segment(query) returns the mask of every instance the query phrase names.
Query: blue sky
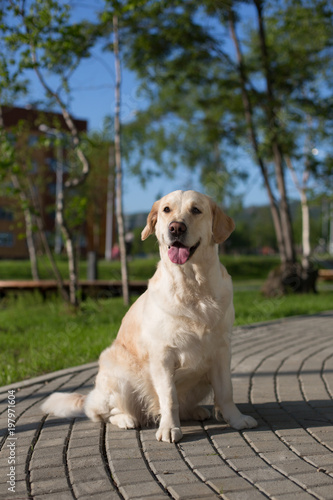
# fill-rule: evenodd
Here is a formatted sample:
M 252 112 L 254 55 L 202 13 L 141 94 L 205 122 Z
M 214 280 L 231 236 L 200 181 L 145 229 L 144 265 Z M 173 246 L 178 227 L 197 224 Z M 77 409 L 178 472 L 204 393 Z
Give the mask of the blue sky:
M 70 112 L 77 118 L 87 119 L 89 130 L 102 130 L 104 117 L 113 113 L 114 107 L 114 92 L 115 76 L 113 55 L 109 52 L 103 53 L 99 46 L 93 52 L 93 56 L 81 64 L 71 79 L 72 97 L 70 104 Z M 155 178 L 148 182 L 144 189 L 135 177 L 124 174 L 124 213 L 131 213 L 145 211 L 149 211 L 152 204 L 158 197 L 176 189 L 194 189 L 203 191 L 196 175 L 190 174 L 188 170 L 180 166 L 176 172 L 173 179 L 166 179 L 165 177 Z M 145 102 L 137 93 L 139 85 L 133 73 L 123 68 L 122 103 L 121 115 L 124 122 L 131 120 L 136 110 L 141 109 L 145 106 Z M 246 184 L 240 183 L 237 193 L 244 193 L 244 205 L 251 205 L 266 204 L 268 200 L 257 167 L 251 166 L 248 160 L 244 157 L 245 166 L 249 169 L 250 175 Z M 92 2 L 84 1 L 80 2 L 72 1 L 76 20 L 85 17 L 91 18 L 98 7 L 104 3 L 100 0 Z M 29 98 L 23 104 L 38 100 L 42 97 L 43 92 L 38 82 L 31 73 L 31 82 Z

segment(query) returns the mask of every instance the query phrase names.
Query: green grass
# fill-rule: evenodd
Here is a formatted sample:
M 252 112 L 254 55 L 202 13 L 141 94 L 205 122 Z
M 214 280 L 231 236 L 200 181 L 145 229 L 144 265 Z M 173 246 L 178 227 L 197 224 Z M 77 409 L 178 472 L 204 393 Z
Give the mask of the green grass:
M 58 298 L 44 302 L 38 294 L 20 296 L 16 299 L 8 299 L 0 301 L 0 364 L 1 368 L 0 379 L 0 385 L 5 385 L 23 379 L 68 367 L 82 364 L 97 360 L 100 353 L 105 347 L 109 345 L 117 333 L 121 320 L 127 309 L 122 303 L 122 299 L 102 300 L 98 302 L 90 300 L 82 304 L 80 311 L 74 313 L 71 309 Z
M 278 257 L 260 256 L 238 256 L 222 255 L 221 260 L 227 268 L 234 280 L 253 279 L 265 279 L 271 269 L 277 266 L 279 262 Z M 30 261 L 10 260 L 0 260 L 0 280 L 31 279 Z M 129 278 L 133 280 L 141 280 L 148 279 L 154 274 L 158 260 L 157 256 L 145 259 L 134 259 L 129 262 Z M 121 279 L 120 262 L 107 262 L 101 259 L 98 264 L 98 279 Z M 54 277 L 49 263 L 45 257 L 40 257 L 38 260 L 40 275 L 41 279 L 53 279 Z M 57 258 L 57 264 L 61 273 L 64 278 L 68 278 L 68 272 L 67 263 L 65 258 Z M 79 273 L 80 279 L 86 279 L 87 275 L 87 262 L 82 260 L 79 264 Z
M 0 260 L 0 280 L 27 280 L 31 279 L 31 271 L 29 261 L 23 260 Z M 155 271 L 158 257 L 143 259 L 133 259 L 129 264 L 129 275 L 130 279 L 135 280 L 149 279 Z M 112 262 L 108 262 L 101 260 L 98 264 L 98 278 L 105 280 L 116 280 L 121 279 L 120 263 L 118 261 Z M 54 279 L 54 275 L 48 260 L 44 257 L 38 258 L 38 268 L 41 279 Z M 57 266 L 63 278 L 68 280 L 68 266 L 65 258 L 57 257 Z M 87 261 L 79 261 L 79 275 L 80 279 L 87 279 Z
M 279 298 L 266 298 L 258 291 L 236 291 L 234 294 L 234 301 L 236 316 L 235 325 L 244 325 L 259 322 L 269 321 L 281 318 L 299 315 L 313 314 L 333 309 L 333 291 L 324 291 L 317 294 L 294 294 L 283 296 Z
M 10 384 L 16 381 L 65 368 L 97 360 L 101 351 L 111 343 L 115 336 L 126 310 L 120 298 L 106 299 L 97 301 L 89 300 L 83 303 L 79 311 L 75 313 L 58 298 L 43 301 L 38 294 L 24 294 L 16 299 L 9 297 L 0 301 L 0 386 Z M 265 299 L 257 289 L 249 291 L 236 291 L 234 298 L 236 313 L 236 326 L 301 314 L 311 314 L 326 310 L 332 309 L 333 292 L 322 292 L 317 295 L 291 295 L 275 299 Z

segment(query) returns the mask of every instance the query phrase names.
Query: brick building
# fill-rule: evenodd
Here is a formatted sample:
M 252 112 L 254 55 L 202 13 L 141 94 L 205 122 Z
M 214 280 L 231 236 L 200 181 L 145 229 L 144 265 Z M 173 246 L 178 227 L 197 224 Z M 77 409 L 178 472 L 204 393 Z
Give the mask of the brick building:
M 24 108 L 2 106 L 2 119 L 4 128 L 7 132 L 7 136 L 14 146 L 17 154 L 17 161 L 23 169 L 24 173 L 31 181 L 31 187 L 38 202 L 40 211 L 43 217 L 45 229 L 51 243 L 54 244 L 55 230 L 55 200 L 57 185 L 57 166 L 62 158 L 64 179 L 66 175 L 66 161 L 68 146 L 66 151 L 66 136 L 68 129 L 61 114 Z M 6 185 L 2 185 L 0 193 L 0 258 L 28 258 L 28 251 L 25 236 L 24 221 L 23 214 L 17 199 L 18 194 L 6 195 Z M 75 124 L 79 132 L 85 132 L 87 128 L 87 121 L 74 119 Z M 51 139 L 49 145 L 39 146 L 39 140 L 40 136 L 47 136 Z M 85 233 L 80 240 L 85 252 L 87 244 Z M 56 144 L 52 139 L 57 135 L 59 140 Z M 6 182 L 10 185 L 11 181 L 9 176 Z M 23 183 L 28 179 L 22 179 Z M 60 135 L 64 140 L 59 139 Z

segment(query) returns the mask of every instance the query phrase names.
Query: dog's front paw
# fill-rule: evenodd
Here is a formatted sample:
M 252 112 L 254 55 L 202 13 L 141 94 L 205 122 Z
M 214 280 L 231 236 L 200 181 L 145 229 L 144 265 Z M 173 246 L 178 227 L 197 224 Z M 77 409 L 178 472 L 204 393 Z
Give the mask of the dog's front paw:
M 230 426 L 237 430 L 238 430 L 257 427 L 258 424 L 256 420 L 252 417 L 247 415 L 241 414 L 235 418 L 231 418 L 229 421 Z
M 157 432 L 156 433 L 156 439 L 159 441 L 174 443 L 178 442 L 182 437 L 183 436 L 180 428 L 178 427 L 174 427 L 172 428 L 164 426 L 160 426 Z
M 117 413 L 119 414 L 111 415 L 109 419 L 109 420 L 113 425 L 117 426 L 122 429 L 132 429 L 138 427 L 138 422 L 135 418 L 130 415 L 123 413 Z

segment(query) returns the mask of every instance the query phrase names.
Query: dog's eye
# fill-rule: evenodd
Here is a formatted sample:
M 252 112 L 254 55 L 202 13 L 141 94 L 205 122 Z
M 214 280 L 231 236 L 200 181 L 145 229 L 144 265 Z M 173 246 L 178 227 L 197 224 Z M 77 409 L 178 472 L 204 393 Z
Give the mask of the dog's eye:
M 168 213 L 171 211 L 169 207 L 167 205 L 163 210 L 163 212 Z
M 194 214 L 197 215 L 197 214 L 201 214 L 202 212 L 196 207 L 192 207 L 191 211 L 193 215 Z

